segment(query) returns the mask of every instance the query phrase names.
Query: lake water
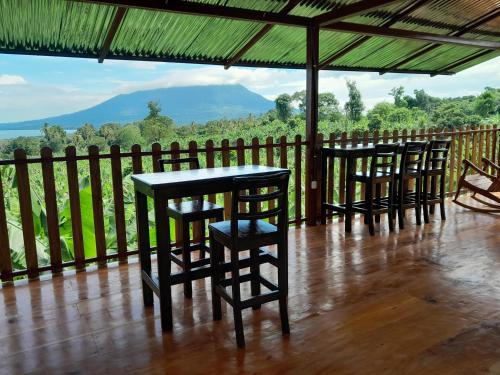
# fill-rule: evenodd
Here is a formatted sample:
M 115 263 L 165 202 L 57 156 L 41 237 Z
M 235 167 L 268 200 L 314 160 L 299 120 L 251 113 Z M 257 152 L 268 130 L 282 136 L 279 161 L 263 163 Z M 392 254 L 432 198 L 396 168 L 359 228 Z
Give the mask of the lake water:
M 9 139 L 11 139 L 22 136 L 41 136 L 41 130 L 39 129 L 32 129 L 30 130 L 0 130 L 0 140 Z M 70 134 L 74 132 L 76 130 L 71 129 L 65 131 L 69 134 Z

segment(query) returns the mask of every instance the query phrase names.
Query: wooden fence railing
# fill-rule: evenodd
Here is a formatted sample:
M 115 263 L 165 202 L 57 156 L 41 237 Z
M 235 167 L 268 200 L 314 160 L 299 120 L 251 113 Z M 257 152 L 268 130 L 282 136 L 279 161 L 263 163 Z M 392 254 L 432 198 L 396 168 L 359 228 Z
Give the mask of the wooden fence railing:
M 2 282 L 9 282 L 19 277 L 37 278 L 42 273 L 60 274 L 63 269 L 73 268 L 80 271 L 90 264 L 105 266 L 111 260 L 127 261 L 128 257 L 137 254 L 134 212 L 133 188 L 130 178 L 130 174 L 158 171 L 158 159 L 163 157 L 198 156 L 202 166 L 210 167 L 251 164 L 264 164 L 292 169 L 289 198 L 291 223 L 300 225 L 304 220 L 304 198 L 306 169 L 304 161 L 306 142 L 298 135 L 293 139 L 267 137 L 264 141 L 254 138 L 247 144 L 241 138 L 233 142 L 224 139 L 219 146 L 209 139 L 203 146 L 191 141 L 186 149 L 174 142 L 165 150 L 158 144 L 153 144 L 150 150 L 144 151 L 138 144 L 125 153 L 117 146 L 112 146 L 109 153 L 101 153 L 96 146 L 90 146 L 86 155 L 77 155 L 75 148 L 70 145 L 63 154 L 54 156 L 49 148 L 42 149 L 40 157 L 28 158 L 23 150 L 16 150 L 13 160 L 0 160 L 0 278 Z M 413 139 L 429 139 L 435 137 L 446 137 L 453 140 L 450 155 L 447 185 L 448 192 L 452 193 L 462 169 L 461 159 L 469 158 L 478 163 L 483 155 L 498 161 L 500 156 L 498 130 L 495 126 L 445 132 L 427 131 L 362 134 L 319 135 L 319 142 L 325 146 L 338 144 L 401 141 Z M 345 198 L 345 159 L 328 163 L 330 172 L 335 165 L 335 174 L 327 173 L 327 200 L 344 202 Z M 209 201 L 224 204 L 227 217 L 230 211 L 230 195 L 226 194 L 208 196 Z M 362 170 L 367 170 L 367 160 L 360 160 L 358 166 Z M 363 198 L 364 191 L 356 191 L 357 199 Z M 155 233 L 151 233 L 153 246 Z M 174 230 L 177 239 L 179 233 Z

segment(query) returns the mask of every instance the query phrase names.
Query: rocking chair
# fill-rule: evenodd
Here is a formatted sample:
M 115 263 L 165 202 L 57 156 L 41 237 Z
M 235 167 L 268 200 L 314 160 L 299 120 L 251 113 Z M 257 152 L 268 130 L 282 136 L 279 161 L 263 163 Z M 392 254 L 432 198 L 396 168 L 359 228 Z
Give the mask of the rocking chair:
M 500 195 L 493 194 L 500 192 L 500 166 L 485 158 L 482 159 L 483 166 L 483 170 L 468 160 L 464 160 L 464 171 L 458 182 L 457 191 L 453 201 L 457 204 L 464 207 L 475 211 L 489 213 L 500 213 Z M 462 188 L 466 188 L 472 192 L 471 198 L 482 204 L 482 207 L 473 206 L 462 202 L 458 200 L 459 195 Z M 477 172 L 477 174 L 467 175 L 469 168 L 470 168 Z M 489 168 L 494 170 L 493 174 L 488 173 Z

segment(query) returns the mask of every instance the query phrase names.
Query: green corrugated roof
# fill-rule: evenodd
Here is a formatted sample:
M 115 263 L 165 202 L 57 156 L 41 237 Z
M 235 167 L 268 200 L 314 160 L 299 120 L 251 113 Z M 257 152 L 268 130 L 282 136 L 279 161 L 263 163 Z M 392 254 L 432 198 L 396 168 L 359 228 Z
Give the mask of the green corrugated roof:
M 209 63 L 223 64 L 237 52 L 263 27 L 263 23 L 129 8 L 114 38 L 106 58 Z M 117 8 L 110 5 L 61 0 L 0 0 L 0 52 L 9 53 L 54 55 L 97 58 L 105 40 Z M 385 70 L 390 69 L 429 72 L 457 72 L 478 63 L 500 55 L 500 50 L 484 53 L 478 48 L 447 45 L 440 46 L 402 65 L 398 63 L 430 44 L 425 42 L 379 37 L 369 37 L 359 46 L 331 62 L 328 69 L 346 69 Z M 395 23 L 390 27 L 446 35 L 457 31 L 472 21 L 499 8 L 497 0 L 430 0 Z M 240 59 L 239 65 L 304 67 L 306 60 L 306 28 L 276 25 Z M 325 60 L 360 39 L 361 35 L 327 30 L 320 30 L 320 62 Z M 185 2 L 244 8 L 269 12 L 279 12 L 288 1 L 282 0 L 190 0 Z M 345 21 L 375 26 L 381 26 L 414 1 L 396 2 L 379 10 L 347 19 Z M 351 1 L 317 0 L 303 0 L 290 14 L 303 17 L 311 17 L 357 2 Z M 500 41 L 500 21 L 493 19 L 462 35 L 467 38 Z M 462 59 L 463 65 L 452 66 Z M 477 59 L 467 58 L 477 54 Z

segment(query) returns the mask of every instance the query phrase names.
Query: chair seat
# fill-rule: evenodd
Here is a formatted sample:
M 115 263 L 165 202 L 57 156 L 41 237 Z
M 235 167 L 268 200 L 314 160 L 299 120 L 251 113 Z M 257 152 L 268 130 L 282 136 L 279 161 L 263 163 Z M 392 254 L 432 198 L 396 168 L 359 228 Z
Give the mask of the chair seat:
M 167 215 L 175 219 L 200 220 L 211 218 L 215 217 L 223 213 L 223 207 L 217 205 L 213 203 L 206 201 L 201 202 L 198 200 L 191 201 L 185 201 L 177 203 L 178 202 L 169 203 L 167 209 Z
M 415 170 L 408 170 L 404 172 L 403 177 L 406 178 L 416 178 L 421 176 L 421 172 L 420 174 L 419 171 Z M 400 175 L 400 170 L 398 167 L 395 171 L 395 176 L 398 178 L 400 178 L 401 174 Z
M 277 226 L 261 220 L 238 220 L 238 251 L 274 244 L 277 242 L 279 234 Z M 222 221 L 220 222 L 212 223 L 209 225 L 209 229 L 217 241 L 221 243 L 228 248 L 232 248 L 231 227 L 231 221 Z

